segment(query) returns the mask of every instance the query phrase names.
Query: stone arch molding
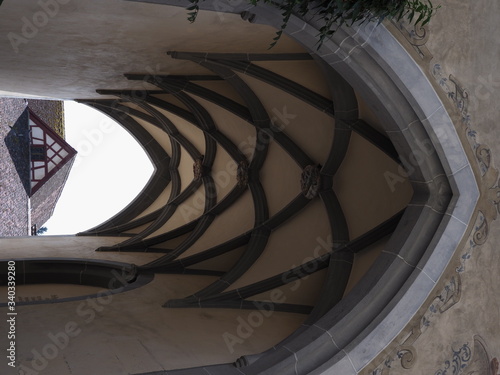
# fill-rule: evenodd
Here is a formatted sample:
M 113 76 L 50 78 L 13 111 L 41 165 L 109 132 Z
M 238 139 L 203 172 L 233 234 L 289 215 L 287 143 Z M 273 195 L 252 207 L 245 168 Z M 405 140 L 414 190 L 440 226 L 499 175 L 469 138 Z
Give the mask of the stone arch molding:
M 405 168 L 401 173 L 408 176 L 415 192 L 411 202 L 386 249 L 365 276 L 346 297 L 312 325 L 305 323 L 294 333 L 271 349 L 261 354 L 242 357 L 236 363 L 173 371 L 168 374 L 324 374 L 357 374 L 388 345 L 409 322 L 430 294 L 453 255 L 466 231 L 479 197 L 479 191 L 470 165 L 451 119 L 428 79 L 408 53 L 383 25 L 368 24 L 340 29 L 318 49 L 317 40 L 320 20 L 313 18 L 305 20 L 292 15 L 285 32 L 308 49 L 312 55 L 327 71 L 332 69 L 343 77 L 363 98 L 377 115 L 394 145 Z M 244 19 L 278 28 L 282 24 L 279 10 L 263 5 L 255 7 L 244 4 L 234 4 L 220 0 L 216 2 L 203 2 L 199 6 L 206 10 L 240 13 Z M 150 0 L 149 2 L 188 7 L 188 1 Z M 388 176 L 396 183 L 399 176 Z

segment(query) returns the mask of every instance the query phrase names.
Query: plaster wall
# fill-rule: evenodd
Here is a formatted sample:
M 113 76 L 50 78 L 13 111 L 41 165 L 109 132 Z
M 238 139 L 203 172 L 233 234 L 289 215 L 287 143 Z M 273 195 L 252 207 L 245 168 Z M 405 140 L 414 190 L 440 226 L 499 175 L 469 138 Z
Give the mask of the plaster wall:
M 300 189 L 300 176 L 302 171 L 294 161 L 280 146 L 273 142 L 269 142 L 266 161 L 263 166 L 260 172 L 260 180 L 264 189 L 269 210 L 269 215 L 271 216 L 277 213 L 282 209 L 297 196 L 301 194 Z
M 252 339 L 228 347 L 222 335 L 226 332 L 237 335 L 241 311 L 229 309 L 165 309 L 160 306 L 168 298 L 178 298 L 193 292 L 213 281 L 213 277 L 170 275 L 159 275 L 154 281 L 139 290 L 88 300 L 40 306 L 18 306 L 18 340 L 17 352 L 20 364 L 33 369 L 36 352 L 40 353 L 51 343 L 50 334 L 56 335 L 66 331 L 69 324 L 73 329 L 68 346 L 55 358 L 49 360 L 41 373 L 86 375 L 90 373 L 112 375 L 188 367 L 205 364 L 232 361 L 240 355 L 264 350 L 292 332 L 302 322 L 302 315 L 277 312 L 262 321 L 262 325 L 253 329 Z M 1 326 L 0 334 L 6 336 L 5 325 Z
M 301 61 L 288 61 L 284 62 L 270 61 L 261 61 L 255 62 L 255 65 L 259 66 L 290 79 L 311 90 L 327 98 L 331 99 L 331 94 L 330 89 L 315 61 L 311 60 L 305 60 Z M 300 71 L 300 75 L 296 73 Z
M 205 139 L 203 131 L 198 128 L 192 124 L 160 108 L 156 107 L 156 109 L 166 117 L 171 120 L 178 130 L 190 143 L 194 145 L 199 152 L 203 155 L 205 154 Z
M 315 163 L 322 163 L 327 157 L 330 150 L 333 134 L 335 124 L 333 119 L 319 110 L 305 103 L 299 99 L 276 88 L 268 84 L 242 74 L 238 74 L 250 87 L 258 96 L 270 117 L 272 122 L 294 141 L 297 145 L 301 147 Z M 319 79 L 315 81 L 314 88 L 321 92 L 324 81 Z M 301 80 L 296 78 L 304 75 L 302 70 L 295 70 L 294 80 Z M 287 69 L 289 74 L 291 69 L 286 63 L 279 66 Z M 308 86 L 313 86 L 310 82 Z M 327 93 L 326 98 L 330 97 Z
M 321 295 L 322 285 L 324 284 L 327 274 L 327 270 L 322 270 L 307 277 L 285 285 L 279 288 L 273 289 L 270 291 L 253 296 L 249 298 L 250 300 L 261 301 L 270 301 L 277 295 L 282 295 L 282 299 L 284 303 L 299 304 L 310 306 L 315 306 Z
M 122 75 L 127 72 L 136 72 L 152 74 L 183 74 L 187 67 L 191 72 L 205 74 L 206 70 L 193 63 L 173 60 L 166 56 L 167 50 L 188 49 L 199 51 L 267 52 L 269 44 L 274 36 L 274 30 L 270 27 L 251 25 L 241 19 L 239 15 L 208 13 L 202 12 L 195 23 L 191 24 L 187 21 L 187 13 L 184 9 L 153 4 L 144 4 L 119 0 L 86 0 L 58 1 L 59 9 L 47 17 L 46 22 L 39 22 L 40 27 L 36 27 L 23 33 L 24 18 L 32 23 L 38 12 L 46 13 L 37 2 L 26 0 L 6 0 L 2 5 L 0 20 L 0 35 L 15 34 L 23 42 L 12 44 L 8 37 L 0 40 L 0 52 L 3 57 L 0 63 L 0 70 L 6 73 L 1 95 L 26 95 L 64 99 L 83 98 L 99 98 L 95 88 L 115 88 L 154 89 L 154 86 L 141 82 L 130 82 Z M 284 37 L 274 51 L 293 50 L 300 49 L 296 44 Z
M 56 373 L 66 366 L 76 374 L 93 357 L 100 365 L 92 363 L 86 370 L 95 373 L 105 371 L 109 374 L 139 371 L 151 371 L 232 361 L 240 355 L 260 352 L 275 344 L 299 326 L 304 317 L 292 314 L 274 314 L 260 326 L 259 330 L 232 353 L 222 339 L 221 332 L 236 332 L 239 323 L 238 318 L 247 318 L 251 314 L 232 310 L 164 309 L 160 307 L 167 299 L 184 297 L 212 283 L 216 279 L 211 277 L 186 277 L 171 275 L 159 277 L 143 289 L 118 295 L 95 316 L 88 327 L 83 319 L 89 314 L 78 315 L 78 303 L 63 304 L 59 309 L 48 307 L 42 312 L 26 307 L 24 325 L 27 331 L 37 333 L 35 341 L 30 341 L 23 335 L 20 339 L 38 348 L 43 347 L 47 332 L 37 324 L 57 328 L 60 321 L 73 314 L 85 328 L 63 357 L 51 362 L 46 371 Z M 385 179 L 379 179 L 385 170 L 397 173 L 397 165 L 377 151 L 367 142 L 353 134 L 350 150 L 335 182 L 341 203 L 346 213 L 351 237 L 355 237 L 404 207 L 412 195 L 408 182 L 399 185 L 398 198 L 394 198 Z M 273 233 L 263 257 L 231 287 L 243 286 L 288 269 L 295 264 L 300 264 L 315 250 L 309 246 L 319 237 L 326 238 L 330 230 L 327 216 L 320 201 L 316 199 L 298 215 L 293 217 Z M 315 110 L 297 105 L 298 101 L 291 97 L 277 98 L 276 91 L 266 85 L 244 77 L 266 103 L 269 113 L 291 103 L 301 121 L 290 125 L 285 131 L 320 164 L 328 154 L 333 134 L 333 120 Z M 275 213 L 300 192 L 300 167 L 278 146 L 271 141 L 268 157 L 260 176 L 270 205 L 270 214 Z M 253 43 L 245 44 L 238 35 L 238 48 L 231 40 L 230 26 L 224 30 L 224 37 L 219 40 L 216 32 L 209 36 L 218 42 L 198 42 L 199 34 L 188 32 L 178 41 L 169 45 L 160 37 L 170 26 L 155 24 L 154 19 L 147 30 L 160 35 L 144 42 L 143 49 L 136 49 L 137 45 L 129 45 L 126 49 L 140 52 L 142 61 L 155 62 L 159 55 L 152 52 L 160 44 L 164 53 L 167 48 L 183 47 L 187 43 L 194 50 L 210 49 L 227 51 L 252 50 Z M 86 68 L 80 94 L 95 95 L 85 87 L 110 87 L 123 84 L 128 88 L 143 83 L 124 82 L 115 69 L 121 73 L 137 67 L 140 72 L 149 69 L 138 64 L 135 55 L 118 62 L 103 58 L 106 68 L 85 65 L 82 61 L 75 61 L 76 71 Z M 208 230 L 186 256 L 229 238 L 251 224 L 251 213 L 238 222 L 228 210 L 214 221 L 213 230 Z M 129 29 L 125 29 L 119 14 L 106 19 L 106 10 L 101 17 L 93 8 L 94 2 L 75 2 L 76 9 L 111 28 L 117 23 L 120 43 L 137 43 Z M 300 297 L 291 293 L 292 284 L 287 295 L 291 301 L 309 304 L 316 300 L 312 290 L 319 291 L 323 281 L 321 273 L 304 282 Z M 147 253 L 136 254 L 98 253 L 100 256 L 140 263 L 155 259 L 160 255 Z M 180 168 L 183 188 L 192 180 L 192 159 L 183 151 Z M 174 72 L 202 72 L 194 64 L 176 61 L 167 69 L 159 68 L 158 74 Z M 159 234 L 187 223 L 179 208 L 171 221 L 153 234 Z M 62 84 L 63 78 L 55 78 L 47 92 L 65 95 L 77 95 Z M 97 239 L 96 242 L 82 242 L 91 255 L 92 246 L 111 245 L 117 242 Z M 106 52 L 98 48 L 96 53 L 111 54 L 116 61 L 125 56 L 125 50 L 111 49 Z M 248 197 L 231 206 L 240 213 L 251 206 Z M 227 160 L 227 156 L 218 152 L 216 170 L 222 170 Z M 46 240 L 46 254 L 59 253 L 59 248 L 49 249 L 58 242 Z M 20 357 L 26 363 L 30 362 L 30 348 L 22 347 Z M 133 4 L 139 10 L 154 9 L 158 6 Z M 367 268 L 373 258 L 367 257 L 366 262 L 360 257 L 361 268 Z M 139 35 L 143 30 L 139 31 L 133 22 L 123 22 Z M 215 18 L 210 18 L 204 33 L 212 29 Z M 134 23 L 147 15 L 139 11 Z M 285 40 L 284 45 L 290 47 L 287 51 L 298 49 Z M 257 30 L 253 24 L 251 36 L 258 35 Z M 298 232 L 303 233 L 299 238 L 289 236 Z M 390 198 L 373 201 L 373 196 Z M 238 34 L 245 34 L 245 27 L 238 29 Z M 318 83 L 319 91 L 325 92 L 326 88 Z M 116 43 L 111 38 L 101 43 Z M 33 92 L 39 90 L 35 79 Z M 91 353 L 85 351 L 87 346 L 91 347 Z M 236 22 L 231 15 L 223 15 Z M 258 31 L 267 29 L 258 25 Z M 172 9 L 162 7 L 162 12 Z M 137 315 L 145 320 L 137 321 Z M 109 1 L 106 6 L 117 3 Z M 147 47 L 151 42 L 151 52 Z M 188 200 L 186 205 L 194 204 Z
M 37 257 L 84 258 L 90 258 L 122 262 L 135 263 L 141 260 L 144 261 L 147 259 L 154 260 L 160 255 L 156 254 L 141 254 L 139 258 L 137 254 L 130 253 L 128 254 L 122 254 L 107 252 L 95 252 L 94 250 L 101 246 L 110 246 L 123 241 L 123 238 L 117 237 L 88 237 L 66 236 L 43 236 L 31 237 L 0 238 L 0 244 L 2 259 L 12 259 Z
M 128 229 L 127 232 L 127 233 L 134 234 L 138 234 L 142 232 L 144 230 L 148 228 L 151 224 L 151 222 L 143 225 L 141 225 L 132 229 Z
M 17 302 L 33 301 L 37 302 L 44 300 L 56 301 L 57 299 L 82 296 L 84 295 L 95 294 L 103 289 L 102 288 L 84 285 L 43 284 L 37 284 L 35 285 L 18 285 L 16 289 L 16 298 Z M 7 303 L 8 301 L 7 287 L 0 287 L 0 292 L 2 297 L 0 297 L 0 303 Z
M 214 121 L 218 129 L 237 146 L 240 151 L 250 160 L 251 160 L 254 151 L 256 128 L 239 117 L 200 97 L 194 96 L 199 103 L 206 109 Z M 241 98 L 235 93 L 234 96 L 229 96 L 232 100 L 237 101 Z M 218 93 L 224 95 L 224 90 L 218 91 Z M 230 86 L 226 84 L 224 87 Z
M 186 257 L 207 249 L 211 247 L 222 243 L 244 233 L 252 228 L 254 224 L 254 209 L 250 191 L 247 190 L 235 203 L 228 208 L 220 215 L 216 216 L 210 227 L 206 231 L 180 258 Z
M 177 228 L 199 217 L 203 214 L 205 196 L 204 193 L 204 186 L 200 186 L 191 197 L 179 205 L 168 221 L 159 228 L 145 238 L 150 238 Z
M 196 83 L 203 87 L 214 91 L 219 93 L 224 96 L 230 98 L 240 104 L 244 105 L 245 103 L 243 99 L 230 85 L 223 81 L 200 81 Z M 207 70 L 205 73 L 209 74 L 213 74 L 212 71 Z
M 442 0 L 440 8 L 431 21 L 424 41 L 419 43 L 423 57 L 418 57 L 412 45 L 406 44 L 407 48 L 444 98 L 443 102 L 454 119 L 457 131 L 468 154 L 481 194 L 476 211 L 471 221 L 471 229 L 466 233 L 463 243 L 420 311 L 409 325 L 383 353 L 360 373 L 364 375 L 379 373 L 394 375 L 450 372 L 455 367 L 460 374 L 497 374 L 500 355 L 500 337 L 498 333 L 498 319 L 500 304 L 497 291 L 500 286 L 497 269 L 500 259 L 497 245 L 500 240 L 497 199 L 498 189 L 498 155 L 500 155 L 499 134 L 497 123 L 498 111 L 496 101 L 500 86 L 497 34 L 499 30 L 498 19 L 500 8 L 498 2 L 485 0 L 467 3 L 451 0 Z M 406 357 L 409 361 L 403 361 L 396 356 L 404 345 L 412 350 Z
M 155 139 L 162 147 L 166 151 L 168 155 L 172 155 L 172 148 L 170 140 L 167 134 L 161 129 L 153 125 L 142 119 L 135 116 L 130 116 L 135 120 L 152 135 Z
M 191 269 L 204 269 L 220 271 L 229 271 L 232 267 L 240 258 L 245 250 L 246 247 L 243 246 L 220 256 L 216 257 L 210 259 L 196 264 L 189 267 Z
M 217 194 L 218 202 L 222 199 L 235 187 L 237 183 L 236 172 L 237 168 L 237 164 L 231 157 L 223 148 L 219 146 L 217 150 L 216 155 L 212 168 L 212 175 L 215 183 Z
M 348 224 L 350 237 L 355 238 L 403 209 L 409 202 L 413 194 L 412 188 L 408 180 L 402 177 L 403 169 L 385 154 L 379 151 L 369 142 L 360 136 L 353 133 L 351 137 L 349 148 L 346 157 L 334 179 L 334 188 L 342 207 Z M 393 176 L 401 177 L 400 181 L 394 182 Z
M 183 242 L 189 237 L 190 233 L 186 233 L 188 234 L 181 235 L 172 239 L 153 246 L 153 248 L 162 249 L 173 249 L 179 245 Z
M 180 173 L 181 187 L 181 192 L 193 181 L 194 177 L 193 166 L 194 160 L 188 152 L 182 147 L 180 147 L 180 160 L 179 164 L 178 169 Z
M 250 269 L 228 288 L 229 291 L 278 274 L 308 261 L 324 253 L 326 249 L 315 250 L 322 239 L 328 243 L 327 239 L 330 232 L 330 228 L 327 215 L 321 200 L 313 200 L 297 215 L 292 217 L 274 231 L 267 244 L 266 248 L 263 253 Z M 300 233 L 300 236 L 291 236 L 292 233 Z
M 165 205 L 169 198 L 171 194 L 171 186 L 169 183 L 166 187 L 156 200 L 139 215 L 135 218 L 137 219 L 140 218 L 161 208 Z

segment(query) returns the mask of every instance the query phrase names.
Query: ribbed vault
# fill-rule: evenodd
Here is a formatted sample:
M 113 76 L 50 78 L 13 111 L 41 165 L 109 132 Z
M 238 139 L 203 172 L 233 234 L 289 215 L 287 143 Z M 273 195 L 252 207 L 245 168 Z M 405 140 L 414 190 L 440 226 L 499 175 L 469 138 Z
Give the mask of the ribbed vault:
M 156 169 L 141 193 L 122 212 L 78 236 L 2 239 L 4 256 L 17 261 L 20 286 L 31 293 L 52 293 L 53 282 L 68 292 L 62 300 L 21 303 L 18 356 L 20 364 L 38 369 L 39 359 L 33 350 L 48 351 L 46 332 L 59 333 L 66 321 L 77 322 L 82 330 L 59 356 L 47 362 L 47 373 L 174 374 L 279 374 L 286 375 L 329 374 L 356 375 L 366 370 L 377 356 L 387 351 L 427 306 L 426 302 L 474 224 L 474 210 L 479 194 L 474 175 L 477 169 L 470 165 L 448 108 L 409 44 L 391 33 L 392 28 L 372 23 L 342 27 L 318 49 L 317 36 L 323 24 L 313 14 L 303 18 L 292 13 L 280 44 L 268 51 L 266 43 L 282 25 L 282 12 L 266 3 L 255 5 L 231 1 L 200 2 L 200 19 L 188 26 L 183 16 L 189 0 L 93 0 L 67 3 L 17 54 L 5 53 L 5 90 L 63 98 L 75 98 L 115 119 L 140 143 Z M 41 4 L 21 1 L 2 5 L 4 33 L 14 32 L 20 20 Z M 0 45 L 1 51 L 12 51 L 7 38 Z M 402 361 L 412 355 L 412 348 L 406 345 Z M 485 220 L 476 233 L 484 237 Z M 96 292 L 96 286 L 107 288 L 94 295 L 80 295 Z
M 97 249 L 102 252 L 153 252 L 163 254 L 155 260 L 138 266 L 138 273 L 193 274 L 219 276 L 216 280 L 199 291 L 180 299 L 162 301 L 167 308 L 205 307 L 259 309 L 268 301 L 272 292 L 299 283 L 315 285 L 314 298 L 304 295 L 287 299 L 292 302 L 274 303 L 273 310 L 309 314 L 307 321 L 314 322 L 341 300 L 355 277 L 350 274 L 356 259 L 366 252 L 376 254 L 396 227 L 410 198 L 408 186 L 403 184 L 397 198 L 385 196 L 392 203 L 379 212 L 366 212 L 366 224 L 361 227 L 346 216 L 336 190 L 344 196 L 351 187 L 342 166 L 345 159 L 361 158 L 357 168 L 362 168 L 363 158 L 373 158 L 384 161 L 382 168 L 398 169 L 398 154 L 389 139 L 365 121 L 358 112 L 358 99 L 349 84 L 332 69 L 306 53 L 270 54 L 193 53 L 171 51 L 166 58 L 187 60 L 207 69 L 204 75 L 155 75 L 136 73 L 124 74 L 129 80 L 142 81 L 156 86 L 157 90 L 98 90 L 106 99 L 80 101 L 110 116 L 122 124 L 145 149 L 155 166 L 155 172 L 141 194 L 124 210 L 106 222 L 78 235 L 83 236 L 121 236 L 126 239 L 116 245 Z M 299 74 L 306 69 L 316 74 L 316 80 L 303 81 Z M 354 210 L 350 202 L 348 217 L 363 215 L 363 206 Z M 312 219 L 318 223 L 319 232 L 309 223 Z M 352 151 L 361 143 L 366 151 Z M 354 202 L 359 198 L 352 196 L 346 200 Z

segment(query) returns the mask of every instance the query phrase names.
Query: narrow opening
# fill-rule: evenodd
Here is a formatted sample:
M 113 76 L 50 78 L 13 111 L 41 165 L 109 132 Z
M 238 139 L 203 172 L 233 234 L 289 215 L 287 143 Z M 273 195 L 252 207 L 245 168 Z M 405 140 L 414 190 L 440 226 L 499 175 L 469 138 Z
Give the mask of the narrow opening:
M 73 234 L 90 228 L 99 224 L 120 211 L 137 196 L 151 176 L 154 169 L 144 150 L 130 134 L 115 121 L 94 109 L 72 101 L 66 101 L 64 105 L 66 132 L 66 139 L 78 152 L 70 174 L 53 215 L 45 225 L 49 230 L 45 233 L 50 235 Z

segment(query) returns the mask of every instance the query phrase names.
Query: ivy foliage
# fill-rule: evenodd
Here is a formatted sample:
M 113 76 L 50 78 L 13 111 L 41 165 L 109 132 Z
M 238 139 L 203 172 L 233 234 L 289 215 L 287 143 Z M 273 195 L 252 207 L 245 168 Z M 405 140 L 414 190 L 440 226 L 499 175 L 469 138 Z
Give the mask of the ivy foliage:
M 37 230 L 36 235 L 42 235 L 48 231 L 48 228 L 44 226 L 43 226 Z
M 270 47 L 274 46 L 280 38 L 289 21 L 290 17 L 294 14 L 301 16 L 308 14 L 319 16 L 324 22 L 319 31 L 318 40 L 319 47 L 327 39 L 331 37 L 339 26 L 345 25 L 350 26 L 357 22 L 361 24 L 370 21 L 382 22 L 386 18 L 399 21 L 405 18 L 412 24 L 426 25 L 430 20 L 432 16 L 440 6 L 434 6 L 430 0 L 324 0 L 320 1 L 302 0 L 284 0 L 280 1 L 270 0 L 248 0 L 250 4 L 255 5 L 263 3 L 277 7 L 282 13 L 282 23 Z M 205 0 L 190 0 L 191 4 L 188 8 L 188 19 L 191 23 L 195 21 L 199 11 L 199 2 Z

